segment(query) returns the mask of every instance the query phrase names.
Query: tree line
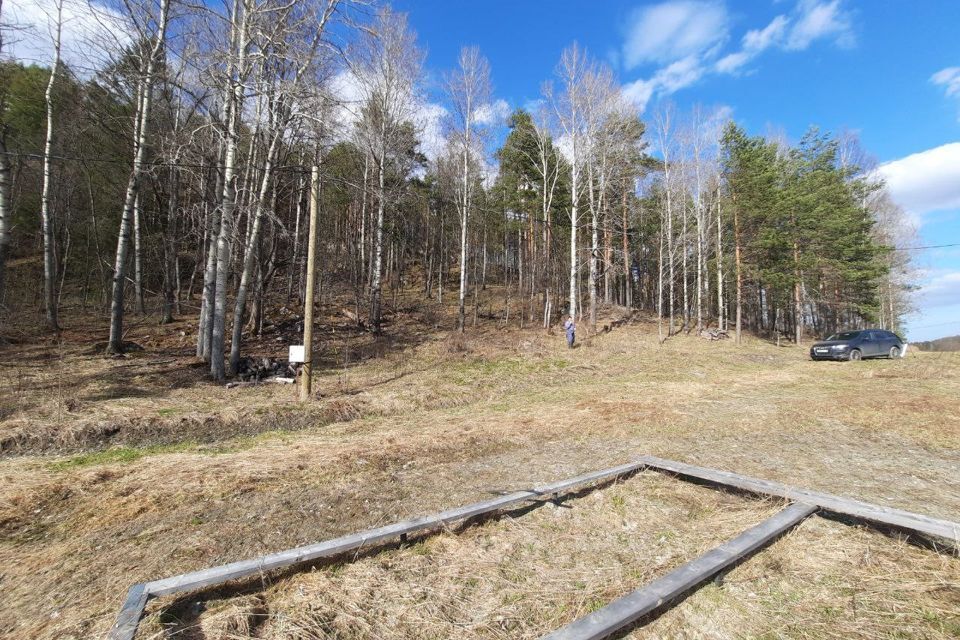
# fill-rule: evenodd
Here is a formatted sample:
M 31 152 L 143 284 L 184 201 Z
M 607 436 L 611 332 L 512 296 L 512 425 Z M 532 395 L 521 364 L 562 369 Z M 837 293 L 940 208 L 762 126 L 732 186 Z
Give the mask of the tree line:
M 505 117 L 494 95 L 489 64 L 477 47 L 466 47 L 440 82 L 427 82 L 424 53 L 404 15 L 383 7 L 332 0 L 237 0 L 199 7 L 174 0 L 125 1 L 111 15 L 121 35 L 89 46 L 114 55 L 80 70 L 65 63 L 60 45 L 65 0 L 50 0 L 54 56 L 48 67 L 7 59 L 0 64 L 0 298 L 5 313 L 40 308 L 50 332 L 58 332 L 63 298 L 110 317 L 108 351 L 121 352 L 127 316 L 197 317 L 196 351 L 219 381 L 240 365 L 244 336 L 263 331 L 271 304 L 301 305 L 305 297 L 307 215 L 312 186 L 320 197 L 317 301 L 351 299 L 355 321 L 379 334 L 402 289 L 417 286 L 425 298 L 457 300 L 457 330 L 465 331 L 485 314 L 507 323 L 548 328 L 567 313 L 596 330 L 601 307 L 614 305 L 656 313 L 662 338 L 711 327 L 800 341 L 845 327 L 876 325 L 895 330 L 910 308 L 912 231 L 902 211 L 891 202 L 854 136 L 811 130 L 795 145 L 776 135 L 751 136 L 720 109 L 660 107 L 644 118 L 622 92 L 613 71 L 575 43 L 564 50 L 538 101 Z M 482 294 L 495 285 L 503 304 Z

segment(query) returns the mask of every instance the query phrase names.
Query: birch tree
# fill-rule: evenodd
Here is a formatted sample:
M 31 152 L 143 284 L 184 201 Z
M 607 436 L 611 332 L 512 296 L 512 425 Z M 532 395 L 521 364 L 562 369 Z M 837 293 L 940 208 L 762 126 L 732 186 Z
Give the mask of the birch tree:
M 459 67 L 447 76 L 445 86 L 452 110 L 454 137 L 459 148 L 460 166 L 456 203 L 460 218 L 460 262 L 458 328 L 463 333 L 465 326 L 465 303 L 467 291 L 468 253 L 468 228 L 473 191 L 476 180 L 477 153 L 483 153 L 478 128 L 477 113 L 480 108 L 487 107 L 491 96 L 490 71 L 488 63 L 476 47 L 464 47 L 461 51 L 458 60 Z
M 589 97 L 585 82 L 588 73 L 592 72 L 592 66 L 584 49 L 575 43 L 563 51 L 555 72 L 562 86 L 559 93 L 555 92 L 552 83 L 546 83 L 543 93 L 552 106 L 560 137 L 559 143 L 564 147 L 570 167 L 570 203 L 568 214 L 571 226 L 570 241 L 569 301 L 568 313 L 572 317 L 576 317 L 578 309 L 577 292 L 579 267 L 577 238 L 580 221 L 579 202 L 580 204 L 582 175 L 586 160 L 587 146 L 587 101 Z
M 362 97 L 362 113 L 357 125 L 359 138 L 369 153 L 375 171 L 376 217 L 372 231 L 372 264 L 369 290 L 370 298 L 369 323 L 376 334 L 382 330 L 382 301 L 383 243 L 385 217 L 391 200 L 390 163 L 407 148 L 412 125 L 416 115 L 419 102 L 419 87 L 424 55 L 416 44 L 416 35 L 409 29 L 406 15 L 385 8 L 380 10 L 372 27 L 362 31 L 356 44 L 348 51 L 347 58 L 350 71 L 357 80 Z
M 592 331 L 596 331 L 597 319 L 597 292 L 600 261 L 599 232 L 608 189 L 611 166 L 617 143 L 615 131 L 609 125 L 616 121 L 615 114 L 620 105 L 620 89 L 614 81 L 612 71 L 606 66 L 592 65 L 583 78 L 583 136 L 586 170 L 587 200 L 591 216 L 590 225 L 591 236 L 588 285 L 589 301 L 589 323 Z
M 46 125 L 43 159 L 43 183 L 41 197 L 41 213 L 43 244 L 43 280 L 45 315 L 48 329 L 59 332 L 57 296 L 56 290 L 57 266 L 53 213 L 51 209 L 52 167 L 52 160 L 54 133 L 54 90 L 56 81 L 61 69 L 61 45 L 62 37 L 64 0 L 56 0 L 54 4 L 56 12 L 56 16 L 48 16 L 53 46 L 53 57 L 45 93 Z
M 673 198 L 675 175 L 673 148 L 675 143 L 673 126 L 674 128 L 675 115 L 673 106 L 669 104 L 655 114 L 657 138 L 663 160 L 663 193 L 665 205 L 665 221 L 661 223 L 662 255 L 660 262 L 666 261 L 668 324 L 667 337 L 672 336 L 674 332 L 674 303 L 675 267 L 674 232 L 673 228 L 674 218 Z M 662 291 L 664 275 L 662 266 L 658 288 Z M 662 319 L 662 309 L 658 313 Z
M 254 206 L 253 218 L 245 248 L 242 271 L 234 308 L 230 360 L 231 372 L 236 373 L 239 365 L 244 313 L 263 220 L 267 212 L 270 190 L 273 185 L 274 173 L 282 141 L 297 113 L 295 107 L 301 83 L 315 64 L 319 48 L 329 21 L 338 4 L 338 0 L 326 0 L 315 8 L 296 15 L 292 10 L 298 5 L 286 5 L 272 16 L 272 28 L 258 47 L 266 58 L 260 61 L 260 66 L 274 70 L 277 76 L 268 96 L 268 146 L 264 155 L 259 188 Z M 302 48 L 295 46 L 297 42 L 305 43 Z
M 133 143 L 134 157 L 132 169 L 128 179 L 121 217 L 113 275 L 110 330 L 107 352 L 112 353 L 123 353 L 123 343 L 124 295 L 131 230 L 135 208 L 139 199 L 141 181 L 147 159 L 149 129 L 154 91 L 154 85 L 157 66 L 163 61 L 166 36 L 170 15 L 170 0 L 159 0 L 160 4 L 156 15 L 148 4 L 139 8 L 143 13 L 139 15 L 132 5 L 127 5 L 130 10 L 129 20 L 136 27 L 139 37 L 138 44 L 141 48 L 137 98 L 133 127 Z
M 8 154 L 7 143 L 9 128 L 4 119 L 0 119 L 0 309 L 4 308 L 5 304 L 6 282 L 6 269 L 8 256 L 10 249 L 10 228 L 12 224 L 12 168 Z M 3 19 L 3 0 L 0 0 L 0 55 L 3 55 L 6 35 L 6 25 Z M 6 87 L 0 87 L 0 116 L 2 116 L 6 99 Z
M 237 176 L 241 123 L 243 117 L 246 94 L 246 84 L 251 68 L 249 56 L 252 43 L 252 25 L 257 8 L 256 0 L 233 0 L 229 14 L 230 35 L 223 95 L 226 130 L 224 134 L 223 181 L 219 206 L 219 226 L 215 244 L 216 248 L 210 280 L 210 302 L 205 310 L 209 315 L 209 350 L 211 374 L 216 381 L 225 380 L 226 372 L 224 355 L 227 305 L 227 284 L 231 267 L 235 217 L 238 194 Z M 204 318 L 200 324 L 205 325 Z

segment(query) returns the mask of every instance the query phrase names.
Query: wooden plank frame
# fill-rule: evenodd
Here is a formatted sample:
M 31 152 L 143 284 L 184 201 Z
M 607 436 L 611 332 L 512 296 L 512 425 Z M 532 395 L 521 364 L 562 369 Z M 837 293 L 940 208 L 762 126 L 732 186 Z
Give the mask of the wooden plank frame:
M 956 550 L 960 549 L 960 523 L 937 519 L 923 515 L 834 495 L 790 486 L 774 482 L 651 456 L 644 456 L 639 459 L 650 469 L 674 474 L 684 479 L 693 479 L 757 495 L 771 496 L 793 501 L 804 502 L 819 507 L 822 511 L 869 524 L 897 530 L 926 539 L 936 545 Z
M 668 587 L 679 585 L 681 577 L 690 578 L 718 565 L 711 575 L 751 553 L 751 548 L 736 556 L 736 550 L 771 533 L 752 548 L 757 549 L 817 510 L 886 529 L 901 531 L 932 541 L 936 545 L 960 550 L 960 523 L 937 519 L 918 514 L 732 473 L 650 456 L 642 456 L 634 462 L 503 495 L 493 499 L 264 556 L 134 585 L 130 589 L 109 636 L 109 640 L 133 640 L 148 600 L 154 597 L 202 589 L 275 570 L 304 564 L 397 539 L 406 539 L 408 534 L 436 530 L 452 523 L 495 512 L 590 485 L 610 481 L 646 469 L 668 473 L 684 480 L 693 480 L 757 495 L 777 497 L 795 503 L 760 525 L 627 597 L 637 597 L 609 611 L 604 624 L 610 624 L 618 612 L 626 620 L 618 629 L 637 620 L 649 594 L 670 594 Z M 564 638 L 600 638 L 610 634 L 603 635 L 544 636 L 553 640 Z M 607 610 L 617 602 L 595 613 Z M 787 524 L 795 516 L 796 522 Z
M 817 507 L 801 503 L 793 503 L 773 516 L 699 557 L 641 588 L 543 637 L 542 640 L 598 640 L 606 638 L 631 625 L 644 616 L 663 607 L 730 566 L 760 549 L 817 511 Z
M 438 529 L 448 524 L 499 511 L 535 500 L 564 493 L 571 490 L 614 480 L 643 469 L 644 463 L 638 461 L 503 495 L 493 499 L 340 537 L 311 545 L 149 582 L 136 584 L 131 587 L 109 636 L 110 640 L 130 640 L 134 637 L 148 601 L 154 597 L 201 589 L 260 574 L 264 572 L 308 563 L 319 559 L 332 557 L 420 532 Z

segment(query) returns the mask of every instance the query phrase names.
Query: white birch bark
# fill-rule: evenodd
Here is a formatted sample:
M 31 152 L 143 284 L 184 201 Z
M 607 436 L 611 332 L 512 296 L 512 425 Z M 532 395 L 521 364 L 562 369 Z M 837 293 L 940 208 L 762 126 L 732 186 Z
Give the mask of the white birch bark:
M 245 83 L 249 70 L 247 57 L 250 44 L 250 25 L 251 13 L 255 6 L 254 0 L 234 0 L 231 16 L 231 47 L 227 89 L 225 99 L 230 102 L 229 120 L 227 124 L 226 147 L 224 157 L 224 181 L 221 203 L 220 227 L 216 242 L 216 261 L 213 282 L 214 293 L 212 303 L 210 353 L 211 376 L 218 381 L 225 380 L 226 370 L 224 357 L 227 303 L 227 284 L 231 266 L 232 248 L 235 220 L 234 216 L 237 203 L 237 150 L 239 142 L 240 123 L 243 113 L 245 93 Z
M 140 183 L 146 158 L 147 138 L 149 127 L 155 69 L 164 46 L 169 19 L 170 0 L 161 0 L 160 11 L 156 24 L 156 31 L 144 67 L 141 82 L 143 87 L 137 107 L 134 125 L 134 163 L 127 185 L 119 233 L 114 270 L 112 291 L 110 333 L 107 351 L 114 353 L 123 352 L 123 342 L 124 290 L 125 286 L 127 257 L 129 252 L 131 226 L 135 204 L 139 194 Z
M 54 51 L 49 77 L 45 92 L 46 124 L 43 164 L 43 182 L 41 198 L 41 213 L 44 263 L 43 275 L 45 312 L 47 328 L 59 333 L 56 281 L 57 271 L 53 213 L 51 209 L 52 169 L 52 152 L 54 132 L 53 93 L 61 62 L 61 38 L 63 22 L 63 0 L 57 0 L 55 4 L 56 12 L 55 22 L 52 26 Z
M 489 64 L 474 46 L 461 49 L 458 69 L 448 76 L 446 84 L 447 93 L 453 108 L 455 124 L 460 144 L 460 172 L 456 204 L 460 214 L 460 262 L 458 328 L 462 333 L 465 329 L 465 303 L 468 285 L 468 233 L 473 185 L 475 178 L 474 167 L 475 163 L 473 146 L 477 135 L 476 111 L 488 103 L 491 93 Z
M 329 19 L 338 4 L 338 0 L 328 0 L 321 13 L 312 20 L 307 19 L 313 32 L 308 38 L 309 45 L 293 63 L 293 77 L 289 79 L 279 78 L 281 85 L 274 88 L 275 93 L 268 103 L 270 114 L 270 144 L 266 152 L 253 214 L 246 240 L 242 270 L 234 307 L 230 359 L 230 370 L 235 375 L 239 366 L 244 314 L 264 216 L 267 208 L 267 201 L 273 181 L 276 162 L 283 138 L 294 115 L 292 103 L 302 80 L 314 63 L 316 54 Z M 277 27 L 269 41 L 276 42 L 278 38 L 287 39 L 300 34 Z M 282 14 L 273 16 L 274 24 L 281 25 L 284 18 Z M 286 61 L 281 59 L 270 66 L 281 66 Z
M 416 46 L 415 35 L 408 28 L 406 15 L 395 13 L 387 7 L 379 11 L 373 28 L 362 31 L 359 40 L 348 52 L 346 59 L 349 69 L 358 82 L 362 97 L 362 113 L 358 115 L 355 132 L 359 144 L 368 152 L 377 172 L 376 198 L 377 206 L 374 228 L 370 230 L 373 242 L 371 257 L 370 292 L 370 325 L 374 334 L 382 331 L 382 299 L 383 237 L 388 203 L 394 196 L 394 185 L 387 182 L 388 164 L 401 164 L 405 162 L 409 130 L 405 128 L 413 122 L 420 101 L 419 87 L 424 55 Z

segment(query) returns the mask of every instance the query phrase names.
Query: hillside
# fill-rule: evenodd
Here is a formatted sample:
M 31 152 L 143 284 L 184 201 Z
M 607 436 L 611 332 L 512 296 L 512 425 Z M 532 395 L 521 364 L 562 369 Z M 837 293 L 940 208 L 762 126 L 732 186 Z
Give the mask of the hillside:
M 952 336 L 936 339 L 931 341 L 927 341 L 911 343 L 917 348 L 923 351 L 940 352 L 949 352 L 960 351 L 960 336 Z
M 211 383 L 202 368 L 192 365 L 190 324 L 140 325 L 128 335 L 145 350 L 107 360 L 95 346 L 103 331 L 65 332 L 62 345 L 38 342 L 22 327 L 0 351 L 0 384 L 4 389 L 0 429 L 6 457 L 0 460 L 0 606 L 6 613 L 0 636 L 8 638 L 90 638 L 109 629 L 129 584 L 292 547 L 614 464 L 648 453 L 856 497 L 946 518 L 960 518 L 956 471 L 960 464 L 960 361 L 955 354 L 912 353 L 904 360 L 814 364 L 802 350 L 750 338 L 741 346 L 681 335 L 659 345 L 655 322 L 610 311 L 604 322 L 626 322 L 569 350 L 560 335 L 501 327 L 490 319 L 460 337 L 432 327 L 452 325 L 452 310 L 410 303 L 389 318 L 388 338 L 376 340 L 334 314 L 323 318 L 323 358 L 316 401 L 301 405 L 290 387 L 274 385 L 230 389 Z M 631 481 L 571 502 L 568 509 L 537 511 L 332 570 L 287 575 L 239 596 L 210 594 L 154 602 L 139 637 L 155 637 L 165 628 L 193 638 L 435 637 L 531 637 L 680 562 L 768 512 L 773 506 L 642 474 Z M 723 637 L 744 636 L 875 638 L 889 633 L 934 638 L 954 637 L 960 624 L 960 563 L 871 531 L 818 520 L 805 524 L 769 553 L 732 571 L 720 584 L 702 590 L 636 637 L 662 637 L 694 623 Z M 256 348 L 260 355 L 279 355 L 284 345 L 270 332 Z

